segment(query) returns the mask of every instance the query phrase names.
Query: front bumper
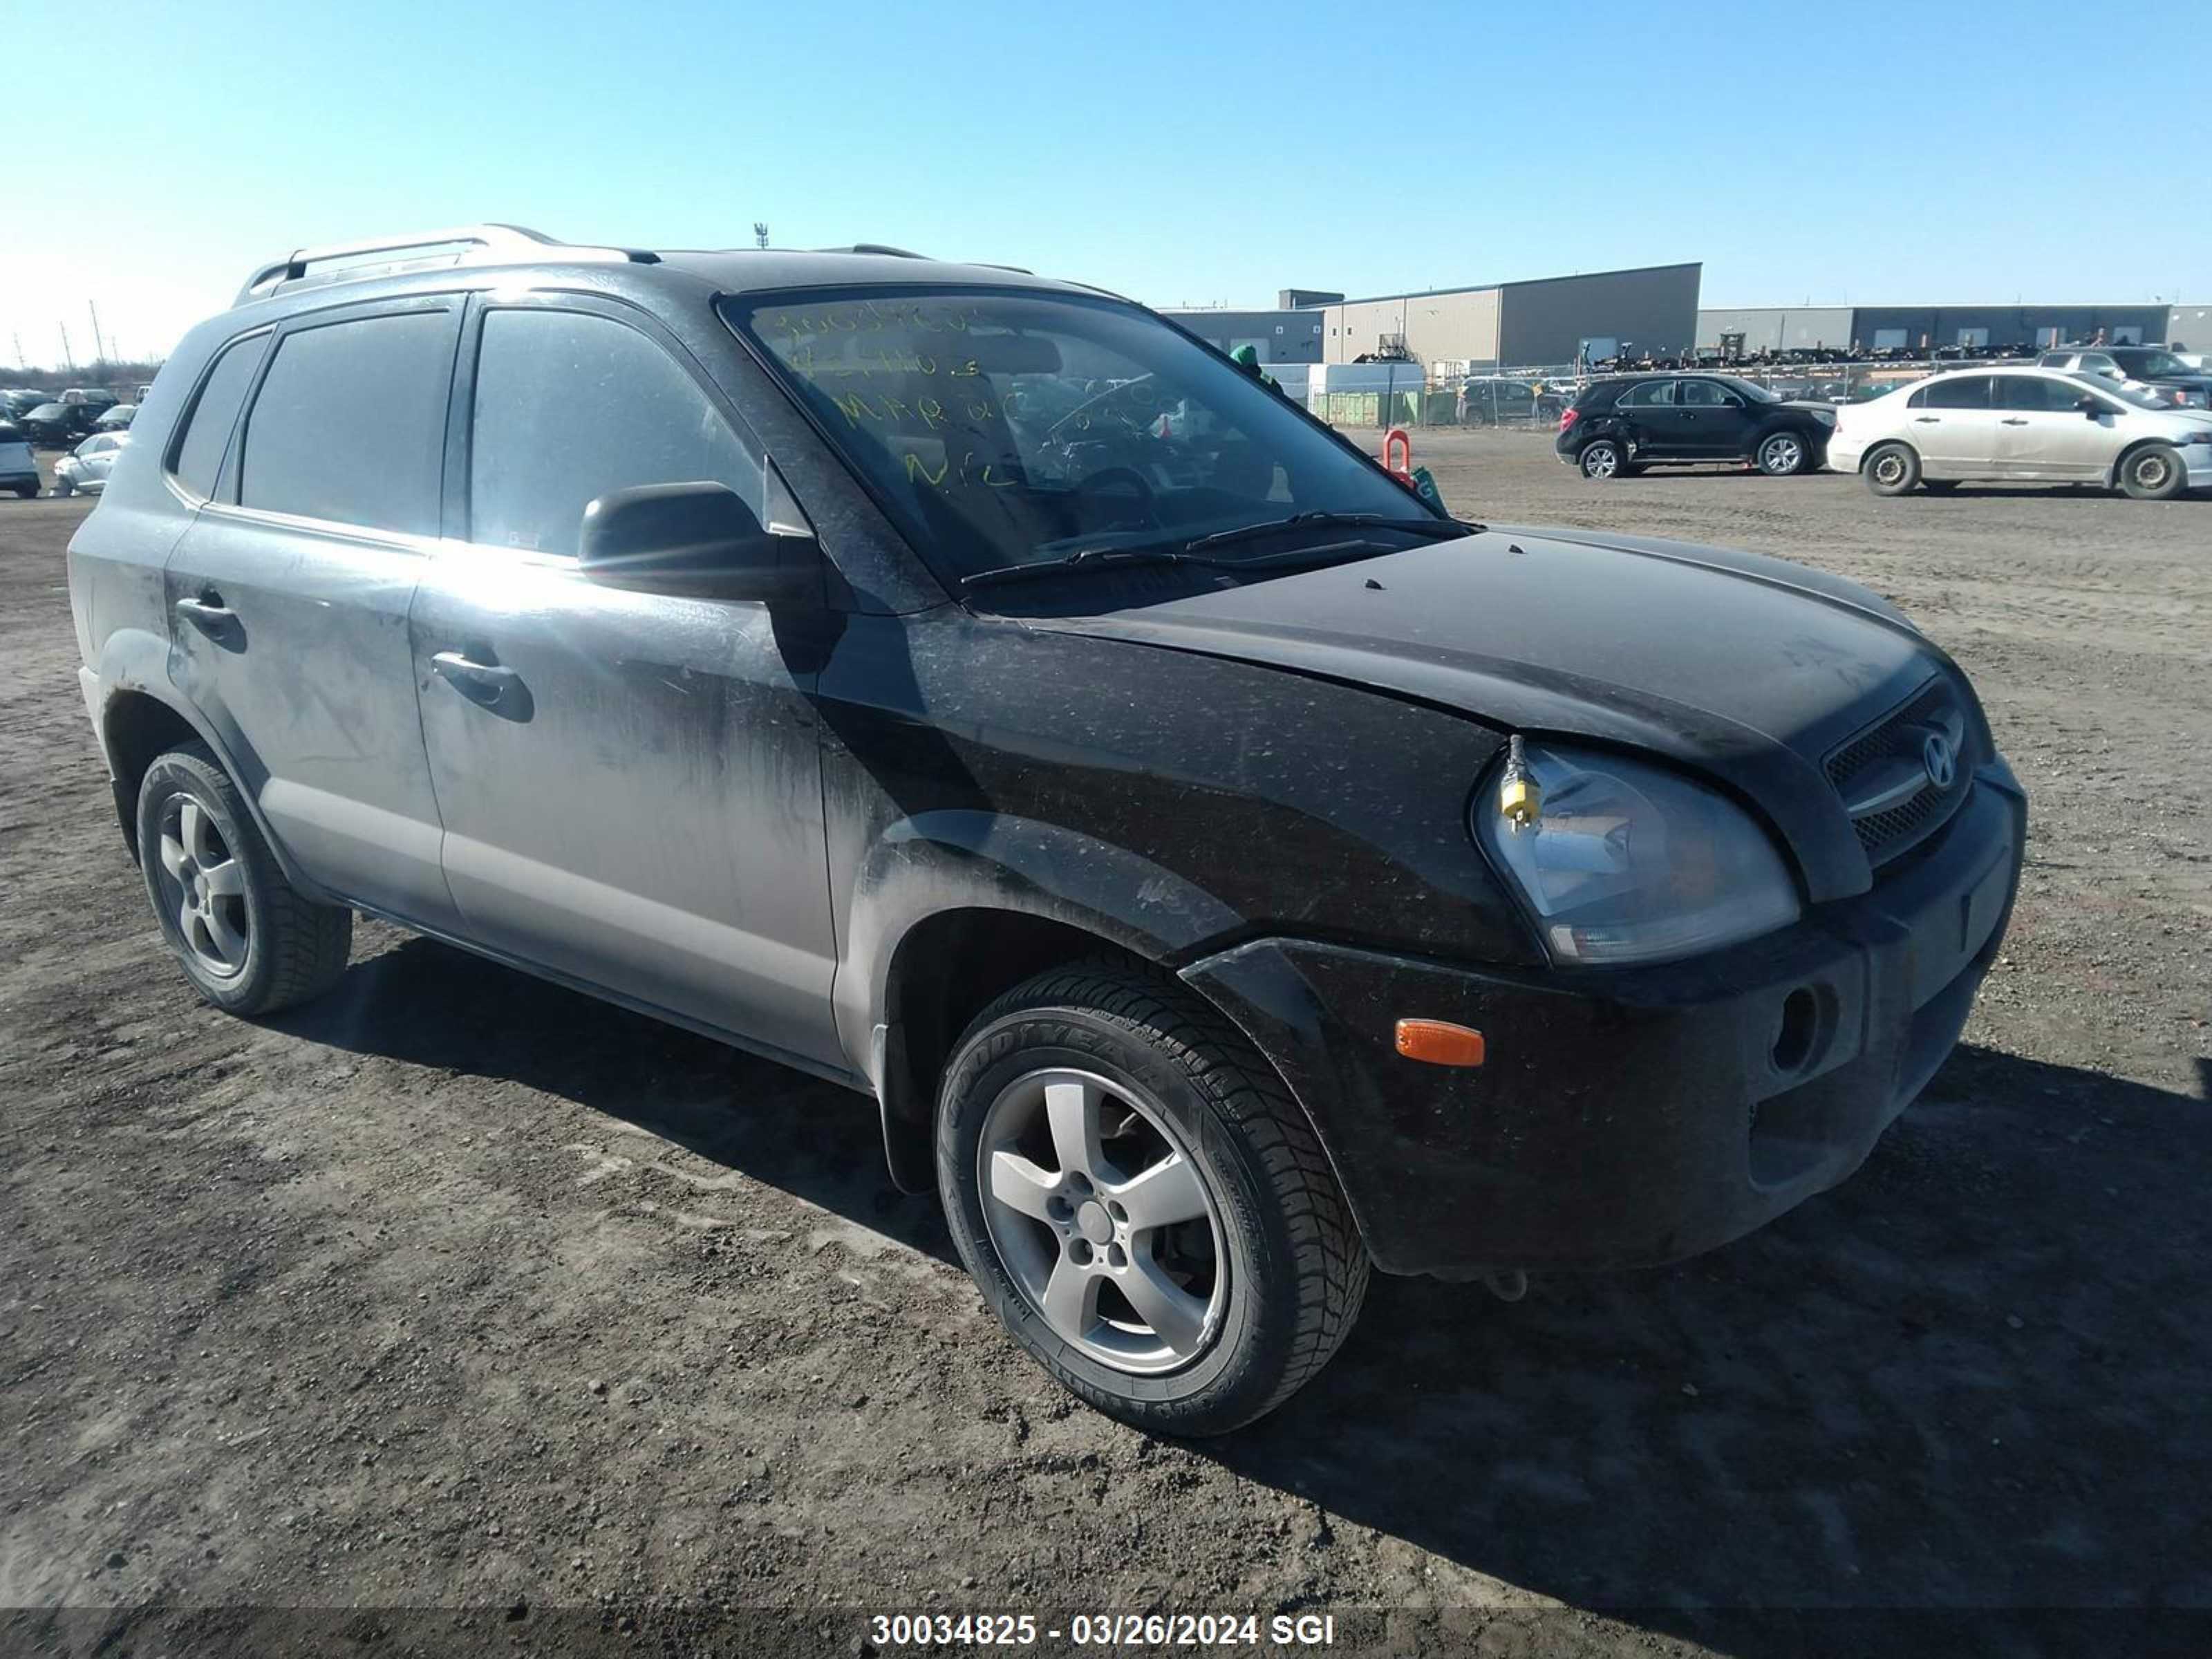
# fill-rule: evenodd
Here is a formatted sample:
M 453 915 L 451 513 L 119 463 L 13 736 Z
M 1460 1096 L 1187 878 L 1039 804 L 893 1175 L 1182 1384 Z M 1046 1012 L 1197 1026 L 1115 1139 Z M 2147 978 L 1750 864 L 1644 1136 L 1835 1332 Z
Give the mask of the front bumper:
M 2010 913 L 2025 841 L 2025 797 L 2002 762 L 1979 773 L 1974 789 L 1944 830 L 1884 871 L 1872 892 L 1814 910 L 1790 929 L 1701 958 L 1644 969 L 1510 974 L 1290 939 L 1259 939 L 1190 965 L 1183 976 L 1231 1016 L 1279 1068 L 1315 1123 L 1376 1265 L 1386 1272 L 1462 1276 L 1493 1269 L 1621 1267 L 1675 1261 L 1737 1238 L 1850 1176 L 1954 1048 Z M 1480 1068 L 1437 1068 L 1397 1055 L 1394 1025 L 1405 1016 L 1451 1020 L 1484 1031 L 1488 1057 Z

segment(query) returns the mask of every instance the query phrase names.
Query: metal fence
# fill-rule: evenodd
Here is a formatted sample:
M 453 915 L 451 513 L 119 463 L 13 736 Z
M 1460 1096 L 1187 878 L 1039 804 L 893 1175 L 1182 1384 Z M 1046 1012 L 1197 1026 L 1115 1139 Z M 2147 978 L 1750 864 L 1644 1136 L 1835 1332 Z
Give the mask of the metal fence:
M 1937 372 L 1982 366 L 2019 365 L 2021 360 L 1970 360 L 1945 358 L 1904 362 L 1609 371 L 1595 374 L 1571 364 L 1525 366 L 1461 374 L 1438 374 L 1414 362 L 1405 365 L 1409 383 L 1402 389 L 1313 392 L 1307 401 L 1312 414 L 1346 428 L 1489 427 L 1555 429 L 1563 411 L 1592 380 L 1638 373 L 1698 373 L 1723 374 L 1757 385 L 1782 397 L 1840 404 L 1863 401 Z

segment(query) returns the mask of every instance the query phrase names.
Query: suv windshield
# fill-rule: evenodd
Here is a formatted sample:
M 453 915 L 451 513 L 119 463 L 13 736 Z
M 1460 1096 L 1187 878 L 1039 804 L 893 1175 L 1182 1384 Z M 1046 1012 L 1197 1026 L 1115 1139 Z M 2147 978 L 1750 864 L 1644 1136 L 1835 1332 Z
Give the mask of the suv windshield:
M 1180 332 L 1128 304 L 1061 294 L 965 289 L 854 290 L 802 297 L 737 296 L 721 301 L 729 324 L 757 341 L 897 524 L 951 580 L 1016 568 L 1146 550 L 1181 551 L 1207 537 L 1206 562 L 1270 562 L 1301 535 L 1342 543 L 1346 517 L 1388 536 L 1395 524 L 1430 537 L 1455 528 L 1258 381 Z

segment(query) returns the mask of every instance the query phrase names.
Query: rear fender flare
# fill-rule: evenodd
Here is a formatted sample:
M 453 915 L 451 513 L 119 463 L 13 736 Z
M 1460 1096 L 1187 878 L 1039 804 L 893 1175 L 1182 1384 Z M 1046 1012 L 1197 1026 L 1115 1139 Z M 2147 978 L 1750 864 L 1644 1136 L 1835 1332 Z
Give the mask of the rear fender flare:
M 125 628 L 108 635 L 94 670 L 97 683 L 94 722 L 101 755 L 116 789 L 116 805 L 127 841 L 135 842 L 135 801 L 125 801 L 111 744 L 112 717 L 118 697 L 141 696 L 161 704 L 176 716 L 207 746 L 238 787 L 254 823 L 289 884 L 319 902 L 335 902 L 299 868 L 264 814 L 258 797 L 269 773 L 241 732 L 217 724 L 177 691 L 169 673 L 170 641 L 147 630 Z

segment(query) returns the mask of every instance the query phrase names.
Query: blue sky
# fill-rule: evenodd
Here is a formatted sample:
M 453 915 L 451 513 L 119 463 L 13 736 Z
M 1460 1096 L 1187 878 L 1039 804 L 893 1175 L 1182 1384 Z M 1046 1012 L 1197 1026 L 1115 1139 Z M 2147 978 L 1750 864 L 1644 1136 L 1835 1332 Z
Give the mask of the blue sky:
M 41 36 L 17 93 L 33 103 L 42 60 L 101 110 L 71 149 L 15 149 L 14 203 L 0 226 L 0 360 L 58 361 L 62 324 L 80 361 L 91 355 L 86 298 L 126 352 L 163 351 L 191 321 L 223 307 L 250 266 L 301 243 L 498 218 L 567 238 L 664 246 L 745 246 L 758 219 L 784 246 L 883 240 L 937 254 L 1027 264 L 1163 303 L 1267 303 L 1286 284 L 1374 293 L 1700 258 L 1706 304 L 2212 299 L 2212 32 L 2200 7 L 2114 9 L 2087 3 L 1774 5 L 1109 3 L 567 4 L 143 3 L 113 6 L 87 37 L 49 8 L 0 3 L 15 33 Z

